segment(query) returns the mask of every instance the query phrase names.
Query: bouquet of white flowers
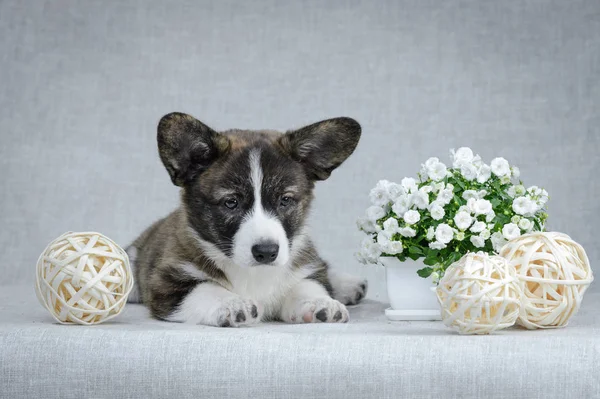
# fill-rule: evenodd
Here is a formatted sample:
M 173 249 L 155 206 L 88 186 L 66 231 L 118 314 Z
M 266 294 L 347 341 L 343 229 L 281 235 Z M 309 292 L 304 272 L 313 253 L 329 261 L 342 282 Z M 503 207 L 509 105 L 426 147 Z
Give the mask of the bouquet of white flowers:
M 532 231 L 543 231 L 547 217 L 546 208 L 549 193 L 536 186 L 525 188 L 519 179 L 520 173 L 518 168 L 510 165 L 504 158 L 495 158 L 490 165 L 483 163 L 480 155 L 474 155 L 470 148 L 463 147 L 455 151 L 451 150 L 452 167 L 448 167 L 437 158 L 427 159 L 417 179 L 405 178 L 398 184 L 382 179 L 370 192 L 371 206 L 367 209 L 364 217 L 358 219 L 357 224 L 359 229 L 367 234 L 356 257 L 363 263 L 377 263 L 380 256 L 391 256 L 403 261 L 407 258 L 415 260 L 422 258 L 426 266 L 417 272 L 422 277 L 432 277 L 435 282 L 442 276 L 446 268 L 469 252 L 483 251 L 491 254 L 498 251 L 509 240 Z

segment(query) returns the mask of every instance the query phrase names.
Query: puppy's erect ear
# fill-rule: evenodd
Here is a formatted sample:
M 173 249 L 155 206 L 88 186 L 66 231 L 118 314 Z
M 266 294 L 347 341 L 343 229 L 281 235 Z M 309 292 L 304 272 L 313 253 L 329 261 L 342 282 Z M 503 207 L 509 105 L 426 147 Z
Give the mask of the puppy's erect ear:
M 191 181 L 227 150 L 229 143 L 227 138 L 217 133 L 200 121 L 189 115 L 181 113 L 171 113 L 164 116 L 159 122 L 157 138 L 160 157 L 170 176 L 173 183 L 178 186 L 183 186 Z
M 361 133 L 361 128 L 359 123 L 353 119 L 345 117 L 340 117 L 315 123 L 297 130 L 288 132 L 279 139 L 280 144 L 293 159 L 303 164 L 310 178 L 317 180 L 324 180 L 328 178 L 333 170 L 343 163 L 354 151 L 358 143 Z

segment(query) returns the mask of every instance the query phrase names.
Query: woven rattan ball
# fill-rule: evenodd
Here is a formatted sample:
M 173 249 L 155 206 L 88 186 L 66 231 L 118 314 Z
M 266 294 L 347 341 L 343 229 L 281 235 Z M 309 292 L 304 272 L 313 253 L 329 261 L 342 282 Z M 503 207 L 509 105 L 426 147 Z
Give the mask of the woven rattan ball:
M 509 241 L 499 252 L 516 270 L 520 286 L 523 294 L 521 311 L 517 323 L 529 329 L 542 328 L 554 328 L 566 326 L 569 320 L 579 309 L 585 292 L 589 285 L 593 281 L 593 277 L 588 258 L 583 248 L 566 234 L 550 232 L 527 234 Z
M 519 313 L 520 299 L 520 292 L 514 268 L 510 267 L 504 258 L 497 256 L 491 256 L 482 252 L 465 254 L 461 259 L 449 267 L 440 281 L 436 291 L 441 308 L 442 322 L 447 326 L 455 329 L 462 334 L 488 334 L 494 331 L 514 325 Z
M 73 323 L 90 325 L 106 321 L 118 315 L 123 309 L 127 298 L 133 286 L 133 279 L 128 257 L 124 250 L 109 238 L 99 233 L 91 232 L 74 233 L 68 232 L 51 242 L 38 259 L 35 288 L 39 300 L 58 322 L 65 324 Z

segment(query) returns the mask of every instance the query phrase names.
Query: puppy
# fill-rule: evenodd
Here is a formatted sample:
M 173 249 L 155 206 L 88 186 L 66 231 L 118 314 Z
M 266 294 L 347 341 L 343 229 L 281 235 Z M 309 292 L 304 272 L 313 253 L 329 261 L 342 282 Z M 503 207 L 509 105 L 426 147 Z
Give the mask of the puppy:
M 158 146 L 160 157 L 173 183 L 181 188 L 180 207 L 148 228 L 127 250 L 134 268 L 136 285 L 128 301 L 145 303 L 154 317 L 162 320 L 225 327 L 234 327 L 256 323 L 262 320 L 279 320 L 290 323 L 333 322 L 348 322 L 349 316 L 345 305 L 356 304 L 366 295 L 367 280 L 330 270 L 326 262 L 320 258 L 307 234 L 306 221 L 313 195 L 314 182 L 326 179 L 354 150 L 360 138 L 361 127 L 355 120 L 345 117 L 326 120 L 290 132 L 231 130 L 219 133 L 193 117 L 182 113 L 172 113 L 163 117 L 158 124 Z

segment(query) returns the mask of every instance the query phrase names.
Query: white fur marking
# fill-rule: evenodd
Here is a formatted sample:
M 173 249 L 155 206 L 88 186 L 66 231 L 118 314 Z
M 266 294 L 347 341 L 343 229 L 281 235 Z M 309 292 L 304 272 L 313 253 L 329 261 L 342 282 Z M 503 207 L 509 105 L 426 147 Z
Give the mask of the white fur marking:
M 260 154 L 256 149 L 249 154 L 250 170 L 250 177 L 254 192 L 254 205 L 252 210 L 241 224 L 237 232 L 234 237 L 233 258 L 236 263 L 242 267 L 249 267 L 257 264 L 252 255 L 252 247 L 261 242 L 276 242 L 279 246 L 279 252 L 277 258 L 270 266 L 280 267 L 286 264 L 289 259 L 289 243 L 284 229 L 279 220 L 266 212 L 262 205 L 261 191 L 263 179 L 263 173 L 260 164 Z

